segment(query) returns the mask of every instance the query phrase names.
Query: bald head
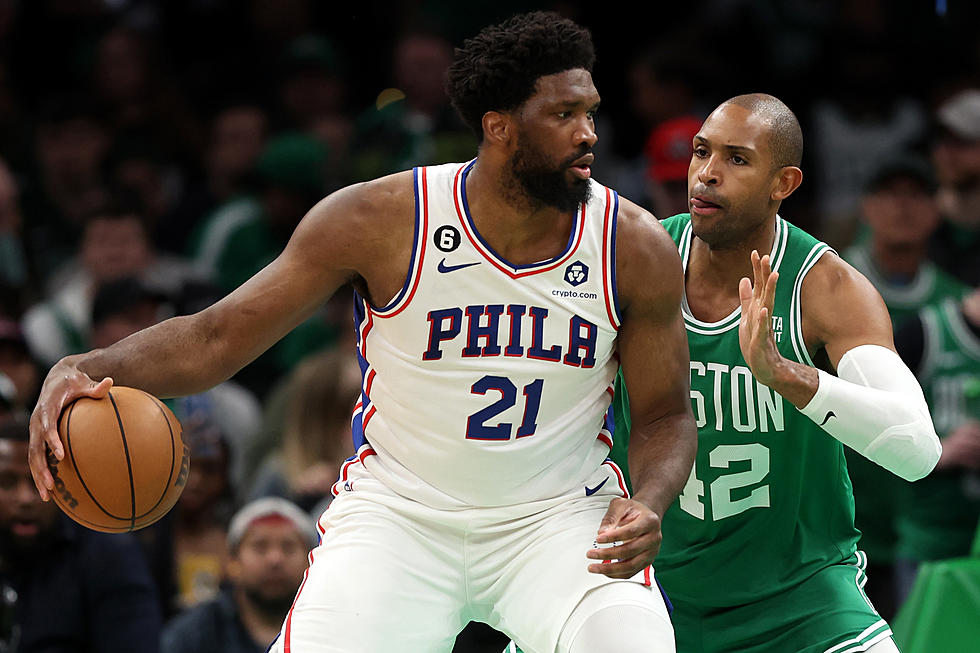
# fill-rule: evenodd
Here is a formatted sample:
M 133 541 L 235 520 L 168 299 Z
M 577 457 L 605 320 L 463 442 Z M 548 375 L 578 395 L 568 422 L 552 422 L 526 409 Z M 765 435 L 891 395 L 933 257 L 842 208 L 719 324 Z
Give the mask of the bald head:
M 762 120 L 768 127 L 769 142 L 774 168 L 789 166 L 799 167 L 802 161 L 803 139 L 800 125 L 794 113 L 779 99 L 768 94 L 754 93 L 733 97 L 720 106 L 735 105 L 743 108 Z

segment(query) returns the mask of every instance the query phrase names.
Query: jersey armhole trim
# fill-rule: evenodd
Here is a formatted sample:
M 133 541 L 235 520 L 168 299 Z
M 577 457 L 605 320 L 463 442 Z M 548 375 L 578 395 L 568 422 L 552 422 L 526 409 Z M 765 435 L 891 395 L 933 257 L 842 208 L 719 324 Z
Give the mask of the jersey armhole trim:
M 415 202 L 415 221 L 412 254 L 408 271 L 402 288 L 393 300 L 382 308 L 369 307 L 371 312 L 379 318 L 393 317 L 402 311 L 411 303 L 419 284 L 424 260 L 426 243 L 428 231 L 428 204 L 427 167 L 415 167 L 413 171 L 413 179 Z
M 622 315 L 620 309 L 616 279 L 616 246 L 619 200 L 618 193 L 606 188 L 606 202 L 604 214 L 604 243 L 602 257 L 604 273 L 605 303 L 608 316 L 611 324 L 615 330 L 619 329 L 622 323 Z
M 791 299 L 790 316 L 790 337 L 794 352 L 799 362 L 811 367 L 815 367 L 806 346 L 802 330 L 801 305 L 802 283 L 808 273 L 824 254 L 835 251 L 824 242 L 818 242 L 811 249 L 805 258 L 796 278 Z

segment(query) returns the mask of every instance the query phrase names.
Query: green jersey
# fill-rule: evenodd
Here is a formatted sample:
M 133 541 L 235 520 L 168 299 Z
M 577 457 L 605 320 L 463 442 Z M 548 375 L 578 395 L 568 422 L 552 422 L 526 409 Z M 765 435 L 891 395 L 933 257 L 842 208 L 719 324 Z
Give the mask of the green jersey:
M 896 528 L 897 514 L 909 485 L 903 480 L 852 450 L 844 449 L 855 498 L 856 525 L 862 533 L 860 545 L 872 562 L 888 563 L 894 559 L 898 536 Z M 907 283 L 898 283 L 882 273 L 872 260 L 869 244 L 854 245 L 843 252 L 843 258 L 868 278 L 885 301 L 895 329 L 928 305 L 935 304 L 947 298 L 961 298 L 969 291 L 968 286 L 940 269 L 930 261 L 924 261 L 915 277 Z
M 980 339 L 971 331 L 955 301 L 947 300 L 940 304 L 922 309 L 921 316 L 925 335 L 923 356 L 918 373 L 940 439 L 968 420 L 980 420 Z M 910 486 L 898 518 L 898 555 L 915 560 L 933 560 L 966 555 L 969 551 L 980 513 L 980 473 L 961 469 L 934 472 Z
M 782 592 L 829 566 L 841 563 L 855 554 L 859 533 L 854 526 L 853 498 L 842 445 L 775 392 L 756 380 L 744 360 L 738 341 L 739 307 L 720 322 L 706 323 L 692 316 L 685 298 L 683 312 L 691 356 L 691 397 L 699 435 L 697 458 L 685 488 L 663 518 L 663 543 L 655 564 L 656 573 L 671 600 L 709 608 L 748 604 Z M 771 255 L 772 269 L 780 273 L 772 318 L 773 333 L 781 354 L 791 361 L 814 366 L 802 337 L 800 295 L 803 278 L 829 247 L 777 216 L 776 235 Z M 614 458 L 622 467 L 629 430 L 628 398 L 620 375 L 615 394 L 616 425 Z M 688 213 L 666 219 L 663 224 L 677 244 L 686 270 L 693 236 Z

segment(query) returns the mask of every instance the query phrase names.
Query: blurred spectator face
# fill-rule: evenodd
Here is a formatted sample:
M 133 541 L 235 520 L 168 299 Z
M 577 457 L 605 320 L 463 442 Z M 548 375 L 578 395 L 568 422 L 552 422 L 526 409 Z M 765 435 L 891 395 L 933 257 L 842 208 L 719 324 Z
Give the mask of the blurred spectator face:
M 103 98 L 115 104 L 127 103 L 137 99 L 142 95 L 147 82 L 146 51 L 144 44 L 136 34 L 124 29 L 114 29 L 106 35 L 99 46 L 96 73 L 96 83 L 99 91 Z
M 887 246 L 898 246 L 923 245 L 940 223 L 939 209 L 930 191 L 917 180 L 907 177 L 898 176 L 881 184 L 876 190 L 864 196 L 861 203 L 863 217 L 873 232 L 875 240 Z
M 13 383 L 15 391 L 14 401 L 20 408 L 27 409 L 39 389 L 41 381 L 40 371 L 31 356 L 18 324 L 12 320 L 0 318 L 0 374 L 4 375 Z
M 109 142 L 104 129 L 94 119 L 80 116 L 71 119 L 43 124 L 38 129 L 37 152 L 46 182 L 58 189 L 67 190 L 79 189 L 84 190 L 98 182 L 100 168 Z
M 265 113 L 257 107 L 243 106 L 226 109 L 215 118 L 212 128 L 211 139 L 207 157 L 207 162 L 210 175 L 221 179 L 234 181 L 250 170 L 254 165 L 265 144 L 268 122 Z
M 219 429 L 209 418 L 199 418 L 193 415 L 182 419 L 185 428 L 184 435 L 185 441 L 191 449 L 190 454 L 193 461 L 184 490 L 178 502 L 183 512 L 187 515 L 196 517 L 215 505 L 226 491 L 229 483 L 228 476 L 229 453 Z
M 133 305 L 118 313 L 108 316 L 92 327 L 90 338 L 92 347 L 97 348 L 107 347 L 141 330 L 156 324 L 159 320 L 160 305 L 156 301 L 146 300 Z
M 941 213 L 947 220 L 970 230 L 980 229 L 980 88 L 962 90 L 945 101 L 937 108 L 936 119 L 943 131 L 943 135 L 933 148 L 933 159 L 939 184 L 938 199 Z
M 42 502 L 34 485 L 27 459 L 28 443 L 9 439 L 0 439 L 0 536 L 17 549 L 21 551 L 29 551 L 35 547 L 43 535 L 51 530 L 56 522 L 59 509 L 54 502 Z
M 152 257 L 152 249 L 144 225 L 137 216 L 108 216 L 90 220 L 85 227 L 82 238 L 80 257 L 83 265 L 97 283 L 127 276 L 138 276 L 150 264 Z
M 331 115 L 341 110 L 344 95 L 343 82 L 325 71 L 313 69 L 309 69 L 293 73 L 283 81 L 281 88 L 281 101 L 288 115 L 301 127 L 307 127 L 319 117 Z
M 934 161 L 939 185 L 937 198 L 942 215 L 950 221 L 971 229 L 980 228 L 980 141 L 968 142 L 948 136 L 934 150 Z
M 308 563 L 307 555 L 309 546 L 305 537 L 297 531 L 295 525 L 283 517 L 271 516 L 258 519 L 250 525 L 229 563 L 228 574 L 233 583 L 241 590 L 252 604 L 270 614 L 284 614 L 288 611 Z
M 6 164 L 0 161 L 0 234 L 7 233 L 18 233 L 22 222 L 18 199 L 19 191 L 15 180 Z
M 398 88 L 405 93 L 407 101 L 412 108 L 427 113 L 434 113 L 446 104 L 445 75 L 452 61 L 452 47 L 447 41 L 434 35 L 410 35 L 399 42 L 395 51 L 394 68 L 395 82 Z
M 693 149 L 692 142 L 701 125 L 701 121 L 691 116 L 684 116 L 665 121 L 652 130 L 645 146 L 644 153 L 648 163 L 647 172 L 648 189 L 653 206 L 653 212 L 660 219 L 687 211 L 689 198 L 687 177 Z

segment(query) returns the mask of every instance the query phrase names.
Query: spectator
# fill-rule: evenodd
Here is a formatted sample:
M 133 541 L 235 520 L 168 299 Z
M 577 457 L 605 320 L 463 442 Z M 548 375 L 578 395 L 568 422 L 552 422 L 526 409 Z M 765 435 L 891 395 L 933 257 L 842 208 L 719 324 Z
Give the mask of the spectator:
M 305 510 L 318 514 L 325 508 L 324 501 L 333 498 L 329 490 L 337 480 L 342 462 L 354 453 L 350 422 L 352 412 L 361 390 L 361 373 L 354 354 L 348 347 L 335 347 L 310 356 L 291 374 L 281 390 L 270 397 L 268 416 L 281 430 L 281 445 L 267 456 L 258 471 L 250 493 L 250 499 L 272 495 L 289 499 Z
M 215 598 L 224 579 L 224 570 L 227 559 L 226 536 L 233 495 L 229 477 L 230 453 L 227 439 L 214 418 L 211 406 L 205 395 L 194 395 L 193 400 L 184 402 L 175 413 L 182 423 L 185 444 L 190 448 L 191 466 L 185 487 L 176 505 L 173 526 L 175 565 L 177 588 L 177 606 L 182 609 Z
M 896 329 L 924 307 L 950 297 L 959 299 L 969 288 L 927 260 L 928 241 L 940 220 L 934 196 L 935 182 L 928 163 L 909 152 L 896 158 L 881 162 L 870 178 L 860 202 L 861 226 L 868 231 L 860 241 L 843 252 L 843 257 L 870 280 L 884 300 Z M 881 615 L 887 619 L 896 615 L 898 591 L 895 570 L 896 519 L 908 484 L 847 447 L 845 454 L 854 493 L 856 526 L 862 533 L 860 546 L 868 555 L 868 582 L 864 589 Z
M 7 377 L 13 389 L 10 401 L 13 410 L 27 414 L 33 409 L 43 378 L 43 372 L 31 355 L 25 337 L 17 321 L 0 316 L 0 373 Z
M 162 653 L 262 653 L 278 633 L 307 566 L 307 551 L 316 544 L 314 521 L 296 506 L 280 498 L 265 498 L 245 505 L 231 520 L 228 535 L 229 562 L 227 566 L 229 585 L 217 598 L 190 609 L 170 622 L 162 634 Z
M 90 98 L 67 93 L 46 100 L 40 108 L 35 130 L 34 149 L 36 168 L 29 177 L 22 200 L 27 237 L 38 254 L 37 268 L 42 274 L 55 270 L 72 254 L 81 236 L 86 216 L 108 200 L 102 177 L 102 168 L 106 153 L 112 142 L 112 134 L 94 107 Z
M 42 363 L 51 364 L 62 356 L 84 350 L 89 346 L 92 301 L 95 291 L 101 283 L 128 276 L 138 276 L 146 283 L 166 293 L 176 293 L 184 283 L 194 278 L 194 272 L 190 265 L 173 256 L 157 253 L 147 231 L 147 225 L 137 207 L 118 201 L 101 205 L 87 217 L 76 257 L 64 265 L 52 280 L 49 294 L 46 300 L 30 308 L 23 317 L 23 326 L 32 352 Z
M 138 545 L 131 535 L 100 533 L 86 529 L 64 516 L 53 502 L 41 502 L 27 465 L 28 427 L 25 421 L 13 420 L 0 425 L 0 608 L 3 613 L 0 650 L 55 653 L 152 653 L 158 650 L 161 625 L 161 615 L 154 587 Z
M 36 280 L 32 263 L 30 245 L 26 240 L 22 213 L 20 207 L 20 193 L 19 184 L 5 161 L 0 158 L 0 287 L 5 288 L 16 302 L 15 311 L 19 314 L 36 291 L 35 284 Z
M 923 562 L 968 555 L 980 518 L 980 286 L 961 300 L 947 299 L 939 304 L 927 307 L 900 329 L 895 338 L 897 351 L 918 376 L 931 409 L 936 429 L 942 440 L 942 453 L 936 468 L 930 475 L 909 487 L 898 514 L 897 569 L 900 601 L 907 597 Z
M 100 109 L 114 131 L 143 133 L 155 137 L 154 146 L 162 151 L 169 158 L 187 163 L 200 152 L 203 139 L 198 118 L 184 98 L 183 89 L 175 83 L 156 49 L 153 31 L 140 31 L 124 25 L 116 25 L 107 30 L 98 41 L 92 61 L 92 95 L 99 103 Z
M 689 197 L 687 183 L 688 170 L 693 150 L 693 139 L 703 121 L 692 116 L 683 116 L 665 121 L 652 130 L 646 143 L 645 150 L 647 167 L 646 171 L 648 191 L 654 215 L 661 219 L 677 214 L 687 212 Z
M 940 135 L 933 148 L 933 158 L 939 182 L 938 201 L 944 221 L 933 237 L 931 256 L 940 265 L 972 287 L 980 284 L 980 88 L 972 88 L 954 95 L 941 104 L 936 114 Z
M 267 144 L 256 165 L 257 188 L 255 194 L 234 199 L 220 207 L 203 221 L 192 237 L 192 251 L 197 270 L 224 291 L 232 290 L 268 264 L 282 251 L 290 235 L 308 208 L 321 199 L 325 191 L 326 149 L 320 141 L 306 134 L 289 133 L 279 135 Z M 336 333 L 325 321 L 327 311 L 320 311 L 236 376 L 236 380 L 260 397 L 264 397 L 271 385 L 303 356 L 334 341 Z
M 353 180 L 358 181 L 391 173 L 418 165 L 429 165 L 473 158 L 476 153 L 476 140 L 454 112 L 445 90 L 445 76 L 452 58 L 452 45 L 436 31 L 412 30 L 402 35 L 394 45 L 392 65 L 394 87 L 381 91 L 375 104 L 360 115 L 357 122 L 351 161 Z

